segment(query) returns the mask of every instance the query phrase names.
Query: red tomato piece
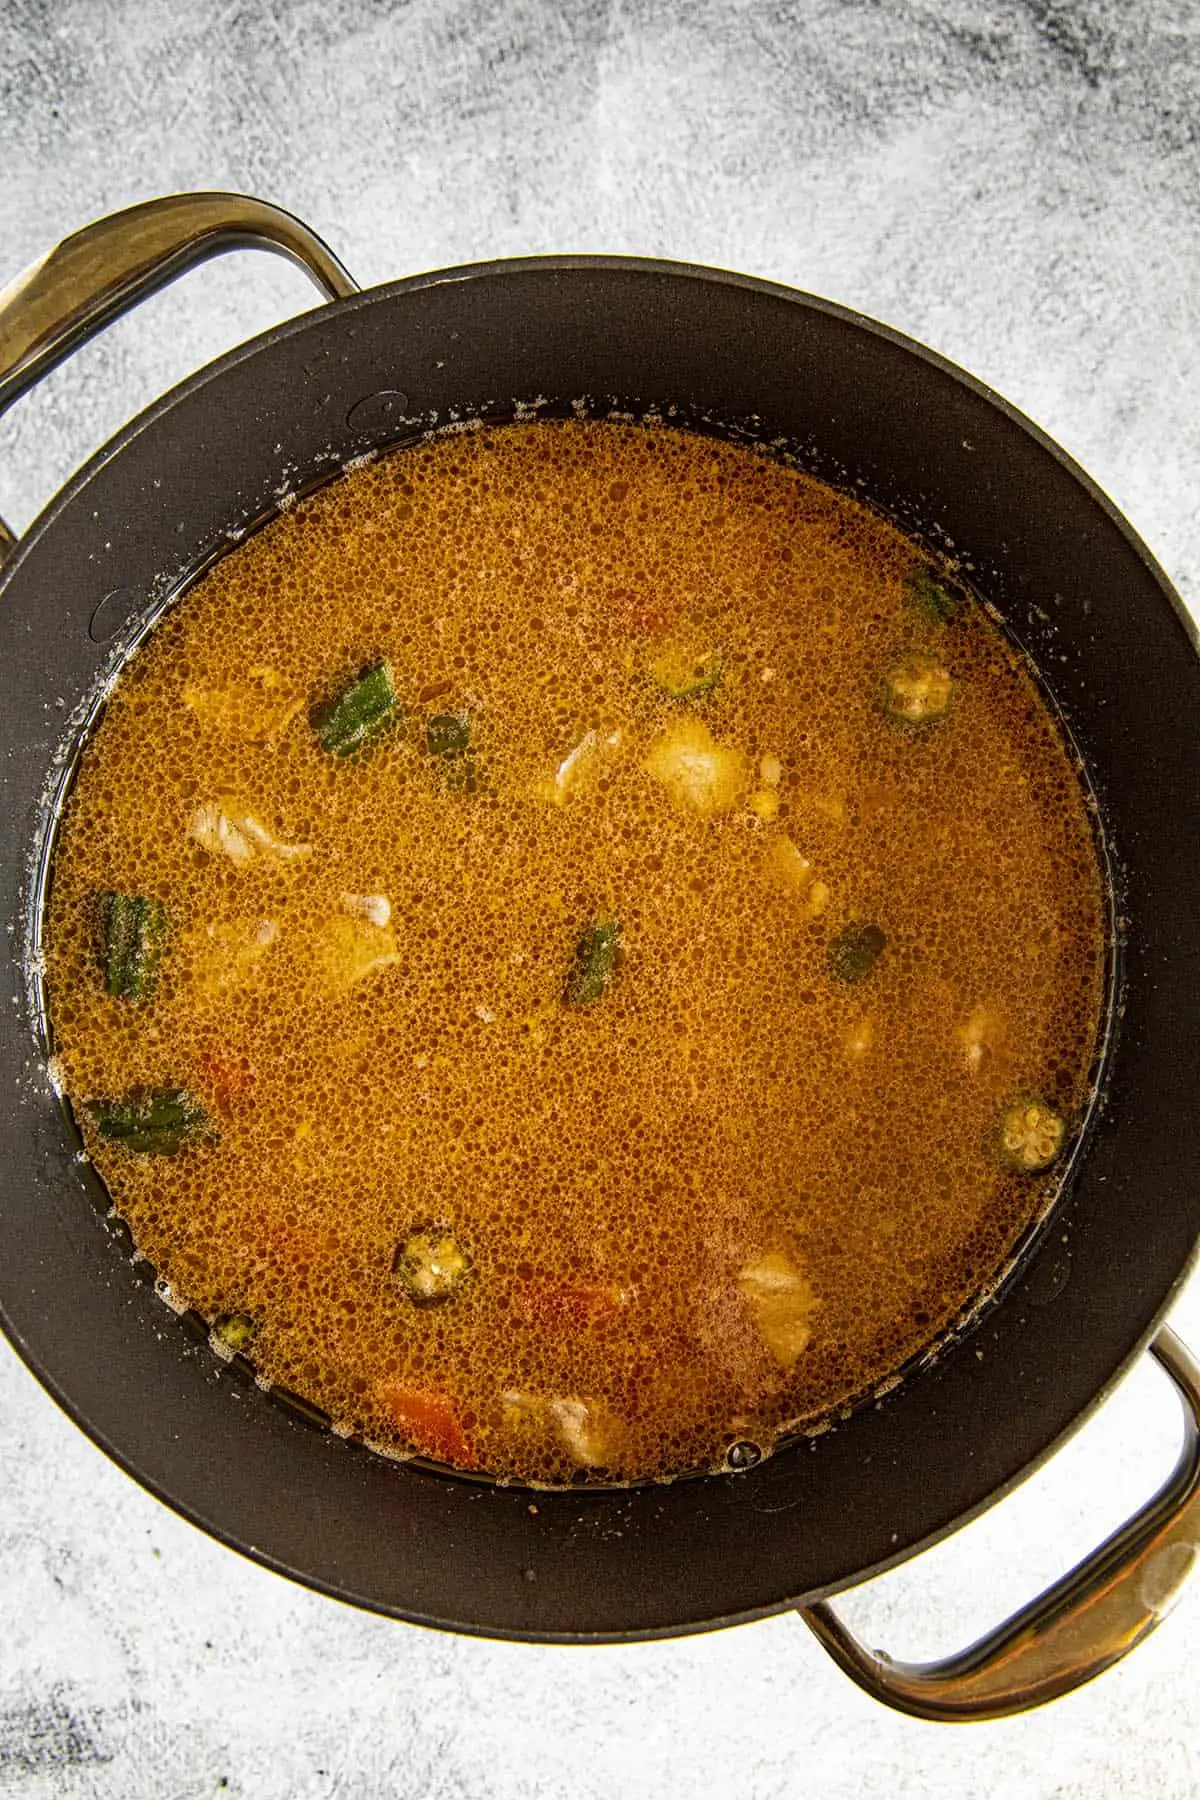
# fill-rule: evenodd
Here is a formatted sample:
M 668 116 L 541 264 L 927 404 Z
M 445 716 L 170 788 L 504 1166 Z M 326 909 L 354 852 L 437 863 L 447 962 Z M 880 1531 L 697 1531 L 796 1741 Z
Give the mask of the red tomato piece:
M 474 1467 L 473 1448 L 456 1408 L 448 1396 L 437 1392 L 412 1388 L 399 1378 L 385 1378 L 376 1385 L 376 1393 L 401 1429 L 419 1451 L 434 1460 L 465 1468 Z
M 242 1232 L 250 1259 L 292 1278 L 303 1275 L 328 1263 L 337 1250 L 337 1242 L 332 1232 L 318 1225 L 300 1222 L 271 1208 L 263 1207 L 245 1221 Z
M 610 598 L 614 618 L 622 630 L 633 636 L 652 636 L 660 632 L 673 622 L 677 609 L 676 605 L 649 591 L 618 588 L 611 591 Z
M 201 1085 L 211 1097 L 218 1111 L 228 1116 L 239 1103 L 248 1100 L 253 1091 L 256 1078 L 254 1067 L 247 1056 L 230 1051 L 209 1050 L 202 1053 L 197 1059 L 196 1067 Z
M 518 1289 L 514 1302 L 514 1310 L 523 1323 L 533 1326 L 579 1329 L 596 1326 L 613 1317 L 628 1301 L 628 1293 L 614 1284 L 560 1281 L 528 1285 Z

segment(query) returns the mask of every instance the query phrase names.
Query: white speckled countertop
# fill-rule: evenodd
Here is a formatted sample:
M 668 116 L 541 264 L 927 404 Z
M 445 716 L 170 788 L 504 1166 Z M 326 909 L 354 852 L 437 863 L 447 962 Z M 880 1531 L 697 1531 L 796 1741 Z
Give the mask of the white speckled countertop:
M 725 265 L 821 292 L 886 320 L 953 357 L 1015 401 L 1081 460 L 1134 521 L 1194 609 L 1200 606 L 1200 330 L 1200 7 L 1188 0 L 437 0 L 0 0 L 0 283 L 82 222 L 172 188 L 239 188 L 284 203 L 322 231 L 360 281 L 496 255 L 557 250 L 630 251 Z M 1124 1664 L 1090 1688 L 1026 1719 L 968 1729 L 928 1726 L 877 1709 L 837 1672 L 795 1617 L 671 1643 L 577 1650 L 458 1640 L 360 1614 L 289 1584 L 215 1545 L 148 1497 L 85 1440 L 0 1344 L 0 1795 L 315 1800 L 319 1796 L 715 1796 L 991 1800 L 1020 1796 L 1181 1800 L 1200 1794 L 1200 1591 Z M 839 1604 L 868 1639 L 911 1657 L 958 1647 L 1073 1561 L 1155 1486 L 1179 1439 L 1175 1404 L 1161 1374 L 1141 1367 L 1047 1469 L 953 1540 Z M 0 514 L 23 527 L 79 461 L 133 412 L 202 362 L 313 299 L 302 276 L 268 259 L 244 257 L 205 267 L 83 351 L 0 423 Z M 1194 1279 L 1174 1315 L 1182 1334 L 1200 1342 L 1200 1281 Z

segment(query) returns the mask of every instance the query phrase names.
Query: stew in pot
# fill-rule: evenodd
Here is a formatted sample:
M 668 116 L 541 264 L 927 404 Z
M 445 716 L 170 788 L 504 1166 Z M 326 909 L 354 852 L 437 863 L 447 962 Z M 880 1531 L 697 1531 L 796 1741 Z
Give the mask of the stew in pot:
M 234 548 L 180 599 L 123 672 L 83 758 L 61 827 L 49 907 L 47 968 L 58 1072 L 94 1162 L 173 1301 L 205 1315 L 220 1355 L 239 1355 L 376 1447 L 528 1482 L 649 1480 L 752 1460 L 886 1384 L 994 1279 L 1024 1231 L 1050 1204 L 1088 1102 L 1105 974 L 1105 909 L 1092 823 L 1071 755 L 1028 670 L 963 578 L 867 509 L 768 453 L 659 426 L 573 421 L 517 424 L 440 436 L 348 471 Z

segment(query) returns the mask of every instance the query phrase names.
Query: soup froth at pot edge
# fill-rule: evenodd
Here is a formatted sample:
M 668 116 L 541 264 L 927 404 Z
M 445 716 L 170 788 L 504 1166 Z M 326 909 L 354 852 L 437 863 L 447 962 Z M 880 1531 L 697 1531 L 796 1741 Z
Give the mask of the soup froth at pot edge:
M 876 514 L 762 452 L 660 427 L 574 422 L 479 429 L 392 453 L 301 500 L 218 563 L 167 615 L 116 684 L 65 809 L 49 902 L 47 978 L 60 1075 L 115 1205 L 174 1296 L 211 1319 L 215 1340 L 376 1446 L 525 1481 L 664 1479 L 823 1420 L 933 1340 L 988 1282 L 1049 1197 L 1086 1103 L 1104 993 L 1104 900 L 1091 824 L 1072 762 L 1027 670 L 967 589 Z

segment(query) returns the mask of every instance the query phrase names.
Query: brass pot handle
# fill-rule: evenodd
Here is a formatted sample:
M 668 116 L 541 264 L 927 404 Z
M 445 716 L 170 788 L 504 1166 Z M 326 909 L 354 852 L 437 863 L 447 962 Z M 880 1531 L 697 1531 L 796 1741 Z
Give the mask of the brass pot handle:
M 924 1665 L 900 1663 L 857 1642 L 826 1601 L 801 1609 L 799 1613 L 840 1667 L 874 1698 L 902 1712 L 934 1721 L 968 1721 L 1000 1718 L 1028 1710 L 1075 1689 L 1118 1661 L 1151 1632 L 1170 1609 L 1200 1553 L 1200 1368 L 1171 1329 L 1161 1328 L 1150 1349 L 1174 1381 L 1185 1409 L 1185 1444 L 1173 1473 L 1146 1506 L 1056 1584 L 964 1652 Z
M 329 298 L 341 298 L 359 291 L 355 283 L 323 241 L 289 212 L 248 196 L 229 193 L 190 193 L 163 197 L 117 212 L 72 234 L 0 291 L 0 414 L 52 367 L 131 306 L 208 258 L 239 248 L 258 247 L 281 254 L 302 267 Z M 0 559 L 16 540 L 0 520 Z

